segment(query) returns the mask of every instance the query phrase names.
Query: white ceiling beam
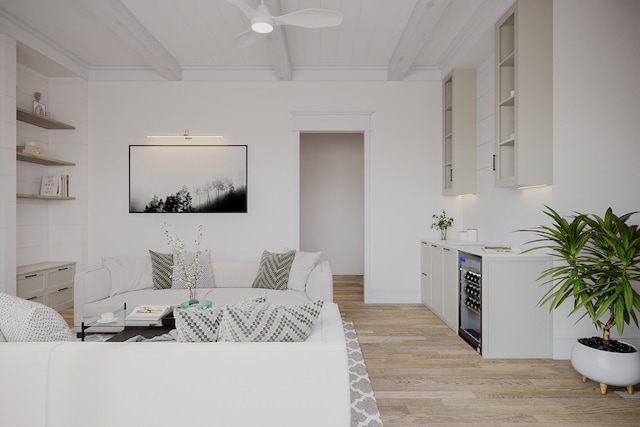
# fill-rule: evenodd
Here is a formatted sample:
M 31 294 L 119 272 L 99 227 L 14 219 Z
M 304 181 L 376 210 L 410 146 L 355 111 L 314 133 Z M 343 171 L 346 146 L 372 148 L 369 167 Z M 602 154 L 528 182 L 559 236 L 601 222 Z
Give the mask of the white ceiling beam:
M 182 71 L 179 63 L 120 0 L 95 0 L 85 1 L 77 0 L 78 5 L 91 11 L 99 20 L 113 31 L 130 47 L 143 57 L 153 69 L 165 79 L 174 81 L 182 79 Z
M 286 35 L 282 26 L 276 25 L 271 33 L 267 36 L 266 41 L 269 56 L 274 69 L 275 76 L 279 80 L 292 80 L 292 70 Z M 279 0 L 274 0 L 267 5 L 273 17 L 282 15 L 280 2 Z
M 404 79 L 408 71 L 413 64 L 427 40 L 436 23 L 450 0 L 418 0 L 402 35 L 395 49 L 388 66 L 388 80 L 396 81 Z

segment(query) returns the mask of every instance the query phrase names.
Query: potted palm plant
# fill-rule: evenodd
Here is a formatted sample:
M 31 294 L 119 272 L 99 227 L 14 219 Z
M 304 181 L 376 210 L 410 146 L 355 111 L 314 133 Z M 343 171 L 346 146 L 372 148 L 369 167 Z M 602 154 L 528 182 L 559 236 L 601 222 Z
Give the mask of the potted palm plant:
M 634 385 L 640 382 L 640 354 L 634 346 L 611 338 L 610 331 L 615 327 L 619 335 L 623 334 L 625 326 L 633 322 L 637 327 L 640 308 L 640 295 L 632 284 L 640 282 L 640 227 L 626 223 L 635 212 L 617 216 L 610 207 L 603 216 L 578 213 L 571 217 L 565 218 L 546 205 L 545 214 L 551 218 L 551 225 L 544 225 L 523 231 L 533 232 L 538 237 L 527 243 L 537 245 L 524 251 L 545 250 L 559 263 L 544 271 L 540 278 L 551 287 L 540 301 L 540 305 L 548 304 L 551 310 L 558 309 L 566 300 L 573 301 L 573 308 L 570 314 L 582 313 L 581 319 L 588 316 L 596 328 L 603 331 L 602 337 L 580 338 L 572 350 L 572 365 L 581 374 L 583 382 L 589 378 L 600 383 L 601 394 L 606 394 L 607 385 L 626 386 L 629 393 L 633 393 Z

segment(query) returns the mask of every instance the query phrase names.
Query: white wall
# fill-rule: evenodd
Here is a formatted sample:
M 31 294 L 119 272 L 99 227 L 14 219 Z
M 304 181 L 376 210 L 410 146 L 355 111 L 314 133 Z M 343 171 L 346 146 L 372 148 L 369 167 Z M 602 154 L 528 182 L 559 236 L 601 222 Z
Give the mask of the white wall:
M 596 1 L 560 0 L 554 2 L 554 172 L 553 207 L 565 216 L 577 211 L 602 215 L 609 206 L 618 214 L 640 210 L 640 194 L 638 187 L 640 180 L 640 85 L 637 80 L 640 73 L 640 2 L 633 0 Z M 591 323 L 584 321 L 575 326 L 578 316 L 567 319 L 565 311 L 554 313 L 555 356 L 562 358 L 568 357 L 570 348 L 575 337 L 597 335 Z M 640 345 L 640 331 L 635 327 L 627 327 L 624 334 L 625 340 Z M 640 224 L 640 214 L 632 217 L 633 223 Z
M 0 32 L 0 292 L 16 294 L 16 172 L 15 149 L 16 132 L 15 121 L 16 95 L 16 41 Z
M 300 249 L 304 251 L 322 251 L 324 259 L 330 262 L 333 274 L 341 275 L 364 275 L 364 193 L 365 189 L 364 156 L 364 142 L 362 133 L 303 133 L 300 137 Z
M 73 125 L 75 130 L 48 130 L 21 122 L 16 122 L 17 145 L 24 145 L 26 141 L 32 141 L 50 157 L 75 163 L 75 166 L 44 166 L 32 163 L 18 162 L 16 174 L 16 185 L 18 193 L 39 194 L 42 174 L 70 174 L 70 195 L 77 198 L 73 201 L 50 201 L 30 199 L 18 199 L 16 210 L 17 240 L 17 266 L 47 261 L 77 261 L 79 268 L 85 268 L 87 252 L 87 185 L 87 105 L 88 89 L 87 82 L 79 78 L 49 78 L 26 66 L 17 64 L 17 106 L 31 111 L 34 91 L 42 94 L 42 101 L 53 119 Z
M 160 227 L 164 221 L 170 222 L 177 233 L 186 236 L 192 235 L 198 224 L 204 224 L 203 246 L 210 248 L 215 259 L 258 259 L 263 249 L 278 251 L 286 246 L 297 247 L 297 149 L 294 145 L 292 112 L 373 111 L 370 147 L 370 161 L 369 230 L 370 277 L 367 284 L 373 302 L 419 302 L 419 238 L 430 235 L 431 214 L 452 203 L 441 196 L 440 168 L 441 82 L 91 82 L 89 96 L 89 265 L 96 266 L 104 255 L 144 254 L 148 249 L 167 250 Z M 225 135 L 222 144 L 248 144 L 248 174 L 249 214 L 128 214 L 128 145 L 147 143 L 146 135 L 162 133 L 181 134 L 186 127 L 192 134 L 219 133 Z

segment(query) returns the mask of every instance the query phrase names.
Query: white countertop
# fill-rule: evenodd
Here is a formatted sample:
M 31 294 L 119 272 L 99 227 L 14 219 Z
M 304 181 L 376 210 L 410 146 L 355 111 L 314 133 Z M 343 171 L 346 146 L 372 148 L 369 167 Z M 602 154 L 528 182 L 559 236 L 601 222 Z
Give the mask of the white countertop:
M 515 256 L 524 257 L 533 257 L 548 256 L 538 252 L 534 252 L 522 254 L 520 247 L 511 247 L 507 245 L 497 243 L 478 241 L 459 240 L 451 239 L 444 240 L 423 238 L 421 241 L 434 244 L 456 250 L 484 257 L 490 256 L 505 257 L 511 257 Z M 500 251 L 487 249 L 491 247 L 496 247 L 511 248 L 511 251 Z

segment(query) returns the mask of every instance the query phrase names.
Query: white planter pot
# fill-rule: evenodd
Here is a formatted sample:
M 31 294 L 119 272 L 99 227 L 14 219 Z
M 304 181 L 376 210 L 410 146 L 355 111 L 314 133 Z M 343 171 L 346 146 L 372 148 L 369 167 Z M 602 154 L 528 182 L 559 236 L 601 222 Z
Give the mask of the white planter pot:
M 627 387 L 629 394 L 633 393 L 633 385 L 640 383 L 640 352 L 628 353 L 617 353 L 599 350 L 590 347 L 582 344 L 576 341 L 572 351 L 571 361 L 573 366 L 582 376 L 583 382 L 589 379 L 599 382 L 602 394 L 606 394 L 607 389 L 607 385 Z

